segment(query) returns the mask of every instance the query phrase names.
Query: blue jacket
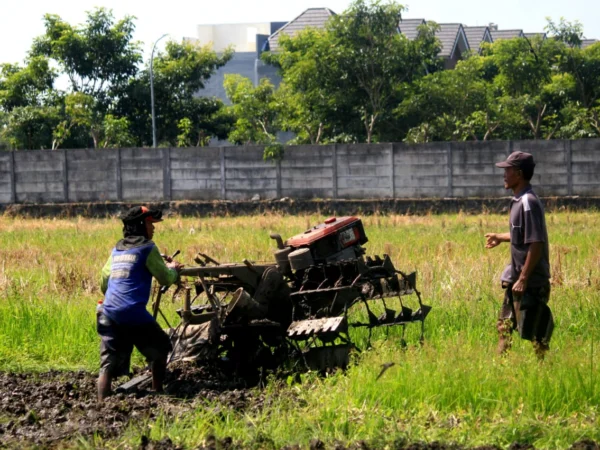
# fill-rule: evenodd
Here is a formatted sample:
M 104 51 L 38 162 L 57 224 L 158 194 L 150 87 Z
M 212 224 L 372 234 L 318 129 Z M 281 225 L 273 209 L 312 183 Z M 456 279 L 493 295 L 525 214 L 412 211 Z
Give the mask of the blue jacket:
M 154 318 L 146 309 L 150 295 L 152 279 L 152 274 L 146 264 L 148 257 L 156 245 L 151 241 L 147 241 L 141 245 L 132 247 L 117 246 L 113 249 L 110 260 L 111 261 L 110 272 L 103 307 L 104 314 L 118 324 L 129 324 L 133 325 L 153 322 Z

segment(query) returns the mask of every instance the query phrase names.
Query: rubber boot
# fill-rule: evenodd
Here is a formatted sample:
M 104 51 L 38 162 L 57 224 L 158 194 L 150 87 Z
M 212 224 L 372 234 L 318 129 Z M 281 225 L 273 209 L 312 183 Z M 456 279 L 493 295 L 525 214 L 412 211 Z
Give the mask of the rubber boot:
M 98 389 L 98 403 L 102 403 L 106 397 L 110 396 L 112 392 L 111 391 L 112 376 L 106 371 L 101 373 L 99 376 L 97 385 Z

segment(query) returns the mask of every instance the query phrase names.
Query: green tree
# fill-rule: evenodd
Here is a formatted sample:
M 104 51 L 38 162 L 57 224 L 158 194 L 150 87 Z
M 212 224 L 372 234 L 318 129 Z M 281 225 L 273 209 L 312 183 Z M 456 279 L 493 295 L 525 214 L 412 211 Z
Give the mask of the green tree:
M 498 41 L 488 48 L 487 55 L 497 67 L 498 73 L 493 82 L 502 90 L 505 103 L 510 104 L 519 110 L 534 139 L 544 138 L 550 138 L 560 125 L 559 117 L 563 104 L 560 98 L 556 98 L 551 95 L 560 91 L 546 88 L 556 73 L 556 65 L 562 50 L 562 44 L 556 40 L 536 38 L 532 39 L 522 38 Z
M 71 135 L 72 131 L 76 126 L 87 131 L 93 140 L 94 148 L 98 148 L 101 137 L 103 117 L 96 107 L 96 101 L 92 96 L 81 92 L 76 92 L 66 96 L 64 104 L 64 119 L 58 124 L 53 133 L 52 149 L 58 149 Z
M 398 32 L 398 24 L 404 7 L 394 2 L 355 0 L 343 14 L 331 18 L 324 31 L 306 31 L 291 39 L 282 38 L 280 42 L 282 49 L 278 54 L 265 56 L 266 60 L 279 66 L 285 83 L 295 96 L 288 96 L 294 101 L 303 101 L 307 111 L 292 109 L 297 129 L 302 125 L 314 136 L 325 127 L 331 129 L 333 135 L 342 134 L 353 136 L 358 140 L 373 141 L 383 135 L 383 124 L 390 119 L 393 107 L 398 103 L 397 88 L 402 83 L 411 81 L 440 68 L 437 56 L 440 49 L 435 36 L 436 24 L 421 27 L 418 37 L 411 41 Z
M 368 3 L 362 0 L 356 0 L 342 15 L 333 17 L 329 25 L 328 30 L 332 45 L 329 55 L 333 69 L 331 73 L 336 79 L 332 80 L 338 87 L 338 99 L 351 95 L 355 96 L 354 108 L 364 127 L 366 143 L 372 142 L 376 129 L 376 125 L 393 106 L 395 90 L 398 85 L 412 80 L 420 74 L 425 74 L 426 68 L 437 56 L 434 29 L 422 29 L 417 39 L 411 41 L 397 31 L 403 7 L 395 2 L 386 3 L 379 1 Z M 417 50 L 421 44 L 433 51 L 424 54 Z
M 135 27 L 132 16 L 116 21 L 111 11 L 99 8 L 87 14 L 86 24 L 79 26 L 73 26 L 56 15 L 48 14 L 44 16 L 45 33 L 34 41 L 31 51 L 33 57 L 40 56 L 47 57 L 58 65 L 60 72 L 68 77 L 72 91 L 92 96 L 102 108 L 106 109 L 111 101 L 111 93 L 129 82 L 130 78 L 136 75 L 142 57 L 139 43 L 131 41 Z
M 101 8 L 88 12 L 85 24 L 76 27 L 66 22 L 59 16 L 50 14 L 44 16 L 45 33 L 34 40 L 30 53 L 31 58 L 37 58 L 53 62 L 58 68 L 60 73 L 66 75 L 69 81 L 69 91 L 64 100 L 64 117 L 53 132 L 52 149 L 65 145 L 77 135 L 89 136 L 95 148 L 99 147 L 102 136 L 105 116 L 114 106 L 115 101 L 138 71 L 138 65 L 142 60 L 140 44 L 132 40 L 135 28 L 133 18 L 129 16 L 117 21 L 111 11 Z
M 490 140 L 499 133 L 498 129 L 506 116 L 507 109 L 498 103 L 496 98 L 498 90 L 486 75 L 489 69 L 487 59 L 477 56 L 473 56 L 467 60 L 458 62 L 456 69 L 433 73 L 404 86 L 404 99 L 395 111 L 400 121 L 410 124 L 412 128 L 408 131 L 406 140 L 410 142 L 425 142 L 437 140 Z
M 219 55 L 208 46 L 199 46 L 188 42 L 180 43 L 168 41 L 164 52 L 160 52 L 155 58 L 153 64 L 156 122 L 158 140 L 175 146 L 181 133 L 179 126 L 181 121 L 186 118 L 191 121 L 191 132 L 196 138 L 190 137 L 190 144 L 206 145 L 211 137 L 226 138 L 233 120 L 224 111 L 224 104 L 216 98 L 197 97 L 198 91 L 204 87 L 206 81 L 214 74 L 217 69 L 225 65 L 234 54 L 230 49 Z M 130 122 L 131 132 L 138 145 L 148 145 L 152 144 L 149 66 L 134 78 L 130 79 L 129 84 L 120 93 L 114 112 L 122 117 L 127 117 Z
M 50 68 L 48 59 L 44 57 L 33 57 L 27 60 L 25 67 L 15 64 L 0 64 L 0 110 L 9 112 L 18 107 L 37 106 L 42 106 L 51 103 L 55 100 L 55 94 L 53 86 L 56 76 L 56 72 Z
M 295 136 L 294 143 L 305 143 L 318 144 L 336 134 L 336 123 L 341 122 L 344 115 L 342 104 L 338 106 L 328 86 L 329 76 L 321 67 L 323 54 L 327 51 L 327 42 L 324 30 L 318 30 L 309 27 L 292 38 L 284 34 L 280 38 L 279 43 L 282 51 L 277 53 L 264 53 L 262 57 L 265 62 L 274 65 L 280 69 L 284 79 L 277 92 L 281 106 L 280 115 L 280 123 L 282 130 L 294 132 Z
M 50 68 L 47 58 L 41 57 L 30 57 L 24 66 L 17 64 L 0 64 L 0 112 L 2 119 L 0 126 L 0 139 L 4 148 L 23 149 L 46 148 L 51 147 L 52 135 L 52 129 L 59 120 L 59 107 L 61 100 L 60 93 L 53 89 L 53 84 L 56 77 L 55 71 Z
M 7 129 L 8 125 L 8 114 L 0 110 L 0 151 L 10 150 L 11 146 L 5 134 L 5 130 Z
M 110 148 L 129 147 L 134 145 L 134 140 L 129 130 L 129 122 L 127 118 L 123 117 L 117 117 L 111 114 L 107 114 L 104 118 L 102 126 L 103 137 L 101 146 L 104 148 Z
M 45 149 L 51 146 L 53 130 L 60 121 L 60 116 L 58 108 L 52 107 L 24 106 L 14 107 L 11 113 L 6 115 L 4 127 L 1 133 L 2 138 L 9 143 L 10 147 L 15 150 L 24 149 Z
M 278 129 L 278 116 L 281 106 L 275 94 L 275 89 L 272 83 L 266 78 L 261 79 L 259 85 L 255 87 L 250 79 L 237 74 L 225 74 L 224 86 L 226 94 L 232 103 L 232 110 L 235 120 L 234 127 L 227 138 L 232 142 L 239 144 L 267 144 L 275 142 Z
M 591 129 L 596 136 L 600 136 L 600 44 L 596 43 L 584 49 L 580 48 L 583 37 L 583 30 L 579 22 L 571 23 L 562 19 L 558 24 L 548 19 L 547 31 L 557 40 L 566 44 L 559 58 L 559 66 L 561 70 L 571 76 L 575 84 L 575 91 L 574 98 L 578 105 L 570 105 L 569 109 L 572 113 L 572 120 L 579 124 L 580 130 Z M 564 129 L 576 129 L 572 123 Z

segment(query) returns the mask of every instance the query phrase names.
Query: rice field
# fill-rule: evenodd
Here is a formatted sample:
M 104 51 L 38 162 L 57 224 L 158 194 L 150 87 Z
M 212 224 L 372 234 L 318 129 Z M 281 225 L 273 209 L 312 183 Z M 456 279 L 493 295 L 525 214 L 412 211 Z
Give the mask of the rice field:
M 276 448 L 296 444 L 306 447 L 316 437 L 329 445 L 363 441 L 373 448 L 397 448 L 414 441 L 453 443 L 464 446 L 496 445 L 506 449 L 513 441 L 541 448 L 565 448 L 584 438 L 600 441 L 599 404 L 600 243 L 600 212 L 548 212 L 552 276 L 551 306 L 556 325 L 549 354 L 542 364 L 536 360 L 530 342 L 516 340 L 512 351 L 505 357 L 497 357 L 495 322 L 503 293 L 498 279 L 509 257 L 508 244 L 486 251 L 484 233 L 507 231 L 508 218 L 502 215 L 372 216 L 362 218 L 368 238 L 367 254 L 389 254 L 399 270 L 419 272 L 417 284 L 426 303 L 434 307 L 426 322 L 425 345 L 418 345 L 418 324 L 407 330 L 408 348 L 400 346 L 399 331 L 373 333 L 373 348 L 355 356 L 351 368 L 322 377 L 312 373 L 301 374 L 300 380 L 272 379 L 263 392 L 269 400 L 261 408 L 248 411 L 206 407 L 176 417 L 159 415 L 150 421 L 132 422 L 126 433 L 115 440 L 82 440 L 74 446 L 124 448 L 138 443 L 141 432 L 148 429 L 153 440 L 168 436 L 177 444 L 194 448 L 210 434 L 230 437 L 243 448 Z M 0 372 L 97 371 L 99 366 L 98 339 L 95 330 L 95 305 L 100 298 L 99 273 L 114 244 L 121 236 L 121 223 L 116 219 L 24 219 L 0 217 Z M 171 218 L 157 225 L 155 241 L 164 254 L 181 249 L 180 261 L 189 265 L 196 253 L 203 252 L 222 262 L 271 261 L 275 243 L 268 238 L 270 232 L 279 232 L 284 239 L 322 221 L 324 217 L 267 215 L 230 218 Z M 377 382 L 382 363 L 395 363 Z M 166 301 L 167 316 L 173 318 L 176 305 Z M 358 333 L 353 336 L 360 347 L 366 335 Z M 137 353 L 133 363 L 143 364 Z

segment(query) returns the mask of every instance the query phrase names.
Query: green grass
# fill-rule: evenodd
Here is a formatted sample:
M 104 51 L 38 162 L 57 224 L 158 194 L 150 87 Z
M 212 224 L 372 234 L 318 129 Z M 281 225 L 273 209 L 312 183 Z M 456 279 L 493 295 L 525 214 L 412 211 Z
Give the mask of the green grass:
M 583 437 L 600 440 L 598 421 L 600 394 L 598 369 L 600 294 L 600 213 L 557 212 L 547 215 L 553 276 L 552 306 L 556 324 L 551 351 L 543 365 L 536 361 L 529 342 L 516 340 L 513 351 L 505 358 L 495 356 L 496 335 L 494 325 L 502 294 L 498 279 L 510 253 L 507 245 L 485 251 L 483 234 L 507 229 L 507 217 L 498 215 L 388 216 L 363 218 L 368 239 L 367 254 L 389 253 L 401 271 L 419 271 L 418 284 L 425 302 L 434 307 L 427 321 L 425 346 L 418 346 L 418 325 L 407 329 L 409 347 L 403 351 L 399 344 L 399 330 L 392 330 L 387 340 L 380 329 L 374 335 L 374 348 L 359 355 L 346 373 L 338 372 L 324 378 L 306 373 L 298 385 L 273 380 L 266 389 L 270 405 L 258 411 L 237 412 L 204 407 L 185 415 L 134 424 L 118 442 L 103 443 L 112 447 L 139 442 L 140 433 L 151 425 L 150 437 L 159 439 L 167 435 L 176 442 L 195 447 L 210 433 L 233 438 L 247 447 L 268 448 L 297 443 L 305 445 L 314 437 L 330 443 L 363 440 L 378 448 L 415 440 L 454 442 L 465 445 L 496 444 L 504 447 L 515 441 L 534 444 L 537 448 L 564 448 Z M 19 220 L 0 217 L 0 370 L 24 371 L 84 369 L 94 371 L 98 368 L 98 341 L 94 327 L 95 304 L 99 297 L 98 274 L 114 243 L 121 237 L 118 220 Z M 244 258 L 270 262 L 274 244 L 267 235 L 274 230 L 286 238 L 320 221 L 322 217 L 259 216 L 239 218 L 172 218 L 157 226 L 156 241 L 163 252 L 183 251 L 182 262 L 189 263 L 198 250 L 220 261 L 239 262 Z M 381 363 L 391 361 L 397 363 L 375 382 Z M 365 333 L 353 334 L 360 347 L 366 343 Z M 164 301 L 171 318 L 177 305 Z

